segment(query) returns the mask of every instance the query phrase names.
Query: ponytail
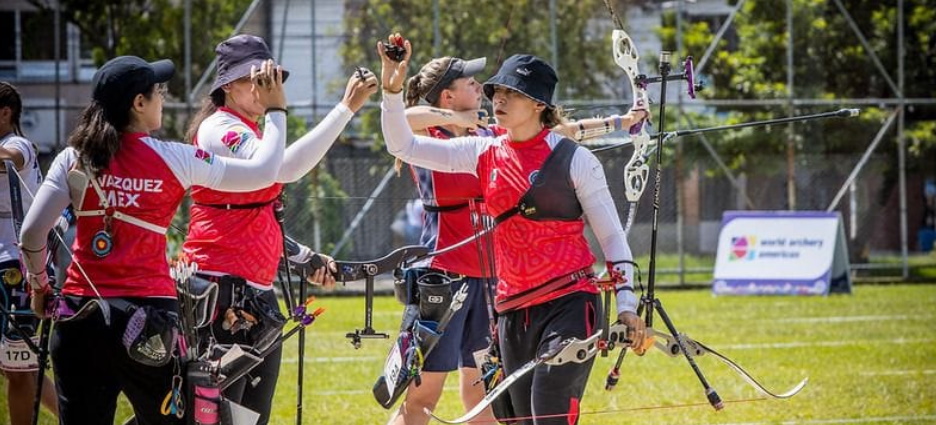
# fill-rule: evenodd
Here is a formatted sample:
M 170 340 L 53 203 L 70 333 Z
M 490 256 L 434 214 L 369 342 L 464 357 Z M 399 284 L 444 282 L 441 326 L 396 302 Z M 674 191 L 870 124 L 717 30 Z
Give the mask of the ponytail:
M 422 72 L 411 77 L 407 81 L 405 98 L 407 107 L 410 107 L 418 105 L 420 100 L 424 95 L 425 93 L 420 92 L 420 86 L 422 82 Z
M 121 146 L 121 135 L 131 122 L 130 107 L 113 109 L 108 109 L 96 100 L 92 100 L 91 104 L 84 110 L 77 126 L 69 135 L 67 143 L 78 152 L 80 166 L 88 168 L 95 175 L 107 167 Z M 155 83 L 142 94 L 150 99 L 157 92 Z
M 407 83 L 407 94 L 406 96 L 407 106 L 413 106 L 417 105 L 420 99 L 424 99 L 440 82 L 449 68 L 454 57 L 440 57 L 432 60 L 423 66 L 418 73 L 409 79 Z M 441 89 L 445 89 L 449 87 L 441 87 Z M 439 106 L 434 103 L 433 106 Z
M 547 128 L 553 128 L 560 125 L 569 123 L 564 110 L 559 106 L 548 107 L 541 112 L 540 119 L 541 123 Z
M 97 101 L 93 101 L 84 111 L 77 126 L 68 137 L 68 145 L 72 147 L 78 152 L 80 164 L 89 168 L 95 175 L 108 166 L 110 161 L 117 152 L 121 142 L 119 130 L 106 115 L 103 107 Z
M 22 104 L 21 97 L 15 87 L 9 83 L 0 81 L 0 108 L 5 107 L 10 107 L 12 112 L 11 115 L 11 124 L 13 129 L 13 133 L 17 136 L 24 137 L 21 127 L 20 121 L 22 112 Z
M 217 111 L 220 107 L 225 105 L 225 94 L 223 90 L 216 90 L 203 100 L 201 109 L 195 114 L 188 126 L 184 138 L 184 140 L 190 143 L 194 143 L 200 126 L 202 122 Z

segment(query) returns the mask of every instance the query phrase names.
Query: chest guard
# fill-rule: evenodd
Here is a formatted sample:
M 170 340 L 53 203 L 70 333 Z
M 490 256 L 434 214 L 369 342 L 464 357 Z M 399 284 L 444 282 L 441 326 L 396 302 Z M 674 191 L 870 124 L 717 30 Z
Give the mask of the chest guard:
M 550 220 L 571 221 L 579 219 L 584 214 L 575 192 L 570 175 L 571 162 L 575 152 L 579 145 L 567 138 L 563 138 L 546 158 L 538 171 L 532 174 L 530 180 L 531 185 L 520 199 L 517 206 L 502 213 L 495 218 L 497 224 L 519 213 L 523 217 L 531 220 L 540 221 Z

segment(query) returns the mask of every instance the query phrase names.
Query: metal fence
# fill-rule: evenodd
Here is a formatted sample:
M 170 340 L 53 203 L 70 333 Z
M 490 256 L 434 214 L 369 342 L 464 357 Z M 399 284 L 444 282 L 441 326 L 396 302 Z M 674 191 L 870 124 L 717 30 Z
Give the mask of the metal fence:
M 319 169 L 329 173 L 308 176 L 288 188 L 287 231 L 305 243 L 348 259 L 377 258 L 408 241 L 398 222 L 394 231 L 394 221 L 402 220 L 407 202 L 418 197 L 407 168 L 398 176 L 392 169 L 392 159 L 385 151 L 339 143 L 329 153 Z M 660 200 L 658 254 L 669 259 L 660 269 L 662 282 L 671 283 L 707 283 L 710 279 L 722 214 L 730 210 L 788 210 L 787 156 L 764 156 L 755 172 L 731 175 L 720 168 L 717 143 L 713 155 L 694 158 L 675 150 L 675 144 L 700 144 L 700 140 L 685 137 L 665 149 Z M 851 261 L 858 273 L 886 260 L 899 257 L 901 251 L 897 172 L 888 153 L 871 153 L 851 184 L 846 183 L 867 152 L 830 154 L 801 154 L 796 156 L 795 175 L 797 210 L 832 210 L 840 212 L 843 218 Z M 604 166 L 611 192 L 623 221 L 630 207 L 623 198 L 623 168 L 632 153 L 632 148 L 624 147 L 597 154 Z M 635 221 L 627 239 L 637 257 L 649 255 L 653 206 L 652 183 L 639 203 Z M 908 176 L 908 192 L 918 194 L 909 197 L 908 220 L 914 224 L 910 233 L 911 254 L 918 250 L 916 231 L 924 221 L 923 178 L 919 172 Z M 867 143 L 872 144 L 875 135 L 869 133 Z M 891 276 L 899 276 L 899 270 L 893 270 Z M 930 257 L 929 263 L 936 263 L 936 257 Z M 651 182 L 655 165 L 651 163 Z M 845 194 L 836 202 L 840 191 Z

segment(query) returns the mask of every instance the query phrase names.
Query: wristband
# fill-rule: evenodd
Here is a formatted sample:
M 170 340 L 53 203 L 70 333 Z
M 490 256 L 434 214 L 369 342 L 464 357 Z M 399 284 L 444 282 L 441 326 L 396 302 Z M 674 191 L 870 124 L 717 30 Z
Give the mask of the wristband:
M 48 280 L 48 275 L 46 270 L 42 270 L 42 271 L 38 273 L 34 273 L 27 271 L 26 277 L 30 287 L 32 291 L 43 293 L 47 293 L 50 287 Z
M 265 110 L 265 114 L 268 114 L 272 112 L 280 111 L 287 115 L 288 115 L 288 111 L 286 108 L 274 107 L 270 107 Z
M 635 293 L 631 291 L 623 290 L 618 290 L 616 293 L 616 304 L 618 315 L 625 312 L 630 312 L 636 314 L 639 301 Z
M 21 245 L 19 247 L 21 251 L 31 253 L 40 253 L 47 249 L 47 245 L 44 245 L 37 249 L 29 249 Z
M 615 115 L 613 116 L 614 122 L 614 127 L 615 131 L 618 131 L 622 130 L 622 117 L 619 115 Z
M 403 90 L 402 86 L 400 89 L 395 91 L 384 88 L 383 91 L 388 94 L 398 94 L 402 92 Z

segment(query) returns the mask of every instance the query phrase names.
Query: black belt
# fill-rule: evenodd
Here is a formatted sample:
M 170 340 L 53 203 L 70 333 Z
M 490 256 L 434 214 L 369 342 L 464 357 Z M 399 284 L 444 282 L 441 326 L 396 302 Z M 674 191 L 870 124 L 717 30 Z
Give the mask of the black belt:
M 223 285 L 224 284 L 246 284 L 247 280 L 239 276 L 231 275 L 217 275 L 202 273 L 196 273 L 195 275 L 200 278 L 206 280 L 210 282 L 215 282 Z
M 460 203 L 462 204 L 446 205 L 447 206 L 430 205 L 424 204 L 423 209 L 428 212 L 446 212 L 458 210 L 469 206 L 469 203 Z
M 453 211 L 465 208 L 469 206 L 471 202 L 466 202 L 457 204 L 441 206 L 442 205 L 433 205 L 423 204 L 423 209 L 428 212 L 446 212 Z M 482 203 L 484 202 L 483 198 L 476 198 L 472 200 L 476 203 Z
M 452 281 L 459 281 L 467 277 L 466 275 L 434 268 L 428 268 L 426 272 L 429 273 L 434 273 L 443 275 L 447 277 Z
M 255 209 L 264 207 L 271 204 L 276 201 L 276 198 L 268 201 L 252 203 L 240 204 L 210 204 L 195 202 L 194 205 L 213 208 L 223 209 L 228 210 L 251 209 Z

